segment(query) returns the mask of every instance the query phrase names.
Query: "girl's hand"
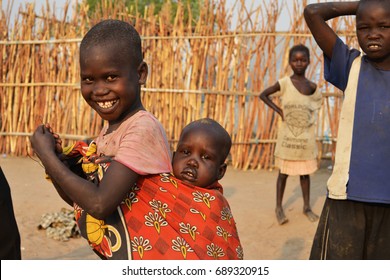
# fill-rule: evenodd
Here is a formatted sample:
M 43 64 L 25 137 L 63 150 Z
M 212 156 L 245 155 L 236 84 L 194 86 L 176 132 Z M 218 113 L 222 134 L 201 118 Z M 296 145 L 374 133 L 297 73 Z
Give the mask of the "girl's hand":
M 46 123 L 45 126 L 52 134 L 55 139 L 56 143 L 55 150 L 57 154 L 62 154 L 63 151 L 62 146 L 62 140 L 58 134 L 54 133 L 52 128 L 49 123 Z
M 46 156 L 44 155 L 51 152 L 55 153 L 56 151 L 56 146 L 57 144 L 56 139 L 50 131 L 45 125 L 42 125 L 38 126 L 33 134 L 30 138 L 30 140 L 32 147 L 39 158 Z

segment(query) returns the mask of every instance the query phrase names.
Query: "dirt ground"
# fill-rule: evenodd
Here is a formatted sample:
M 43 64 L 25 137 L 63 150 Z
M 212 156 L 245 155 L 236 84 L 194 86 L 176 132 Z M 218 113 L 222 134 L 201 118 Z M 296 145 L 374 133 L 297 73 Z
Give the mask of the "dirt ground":
M 288 177 L 283 206 L 289 222 L 281 226 L 277 223 L 274 213 L 277 170 L 238 171 L 229 166 L 225 176 L 221 181 L 224 188 L 224 192 L 231 206 L 237 225 L 246 260 L 304 260 L 308 259 L 313 238 L 318 222 L 311 222 L 302 214 L 303 206 L 302 196 L 298 176 Z M 74 238 L 65 242 L 52 239 L 46 236 L 45 230 L 37 230 L 42 215 L 51 212 L 59 212 L 63 207 L 71 209 L 66 203 L 61 200 L 52 186 L 45 180 L 43 168 L 36 162 L 29 158 L 11 157 L 3 155 L 0 159 L 0 164 L 11 187 L 14 209 L 21 237 L 22 259 L 55 260 L 74 259 L 79 260 L 91 260 L 98 259 L 92 252 L 83 238 Z M 326 192 L 326 182 L 331 173 L 327 167 L 331 164 L 326 161 L 321 164 L 321 169 L 311 176 L 311 202 L 313 211 L 319 215 L 322 208 Z

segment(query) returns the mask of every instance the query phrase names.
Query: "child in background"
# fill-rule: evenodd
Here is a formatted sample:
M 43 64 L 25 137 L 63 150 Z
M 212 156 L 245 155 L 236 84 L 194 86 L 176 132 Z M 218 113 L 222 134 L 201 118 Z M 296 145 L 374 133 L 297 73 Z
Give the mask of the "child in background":
M 310 174 L 314 173 L 318 168 L 317 159 L 317 148 L 315 130 L 316 113 L 322 105 L 322 97 L 316 85 L 305 77 L 305 73 L 310 61 L 310 56 L 309 49 L 303 45 L 296 45 L 289 50 L 289 64 L 293 71 L 293 75 L 284 77 L 268 88 L 263 91 L 260 95 L 261 100 L 263 101 L 281 116 L 282 122 L 278 130 L 277 141 L 274 154 L 276 166 L 280 168 L 276 188 L 276 207 L 275 211 L 277 220 L 280 225 L 288 222 L 282 207 L 282 202 L 288 176 L 299 175 L 304 204 L 303 208 L 303 212 L 312 223 L 317 220 L 318 216 L 312 212 L 310 204 Z M 280 91 L 281 97 L 281 107 L 277 106 L 270 98 L 270 95 Z
M 96 226 L 95 230 L 100 234 L 97 241 L 105 240 L 100 246 L 115 246 L 116 258 L 127 258 L 128 245 L 121 211 L 118 207 L 140 177 L 151 174 L 168 173 L 172 171 L 171 164 L 171 155 L 167 139 L 163 127 L 155 117 L 144 109 L 140 95 L 141 87 L 146 81 L 148 70 L 147 64 L 143 61 L 141 45 L 141 39 L 137 31 L 128 23 L 117 20 L 105 20 L 94 26 L 85 36 L 80 45 L 81 93 L 86 101 L 107 123 L 90 147 L 96 149 L 95 153 L 100 157 L 104 156 L 114 158 L 109 164 L 105 164 L 99 175 L 101 180 L 98 185 L 75 174 L 61 161 L 58 155 L 58 142 L 47 126 L 43 125 L 38 127 L 30 139 L 33 149 L 41 161 L 60 195 L 64 200 L 78 209 L 82 209 L 78 222 L 81 230 L 88 224 Z M 109 234 L 106 224 L 110 225 L 113 232 L 118 234 Z
M 316 41 L 323 51 L 325 60 L 324 71 L 326 80 L 344 92 L 345 96 L 341 112 L 333 173 L 327 182 L 328 193 L 313 244 L 310 259 L 390 259 L 390 174 L 387 169 L 390 164 L 390 150 L 389 146 L 390 136 L 390 61 L 390 0 L 362 0 L 362 1 L 322 3 L 308 5 L 304 11 L 306 22 Z M 325 21 L 333 18 L 356 14 L 356 33 L 360 47 L 363 53 L 346 45 Z

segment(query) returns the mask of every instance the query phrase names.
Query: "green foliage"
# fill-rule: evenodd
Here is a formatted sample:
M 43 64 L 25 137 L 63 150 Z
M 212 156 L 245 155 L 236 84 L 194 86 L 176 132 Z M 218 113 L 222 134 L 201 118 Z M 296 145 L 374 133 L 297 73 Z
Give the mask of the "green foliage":
M 144 14 L 146 7 L 153 5 L 154 9 L 153 8 L 155 16 L 160 13 L 165 5 L 170 5 L 170 19 L 172 23 L 176 15 L 177 9 L 180 2 L 184 7 L 184 18 L 186 22 L 189 17 L 189 9 L 190 9 L 192 16 L 193 21 L 195 21 L 199 18 L 200 10 L 203 0 L 184 0 L 180 1 L 174 0 L 117 0 L 110 0 L 116 3 L 124 2 L 126 6 L 130 11 L 133 10 L 142 15 Z M 102 0 L 86 0 L 89 6 L 90 13 L 93 13 L 96 9 L 98 5 Z

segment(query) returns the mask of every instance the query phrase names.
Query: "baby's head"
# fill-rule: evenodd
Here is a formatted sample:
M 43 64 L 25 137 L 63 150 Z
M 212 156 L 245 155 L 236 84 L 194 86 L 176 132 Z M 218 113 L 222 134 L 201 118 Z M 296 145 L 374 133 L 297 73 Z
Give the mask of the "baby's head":
M 146 82 L 148 71 L 147 65 L 143 60 L 140 36 L 133 26 L 126 22 L 118 20 L 104 20 L 91 28 L 84 37 L 80 45 L 80 59 L 81 91 L 84 98 L 87 102 L 103 119 L 108 121 L 110 125 L 118 124 L 135 112 L 143 108 L 140 96 L 140 86 Z
M 206 187 L 221 179 L 224 176 L 227 166 L 225 162 L 229 154 L 232 143 L 230 136 L 224 128 L 217 122 L 209 118 L 205 118 L 189 123 L 183 130 L 180 136 L 176 151 L 173 157 L 173 174 L 179 179 L 191 185 L 202 187 Z
M 356 15 L 356 33 L 360 47 L 370 60 L 380 68 L 389 67 L 390 45 L 390 0 L 360 0 Z

